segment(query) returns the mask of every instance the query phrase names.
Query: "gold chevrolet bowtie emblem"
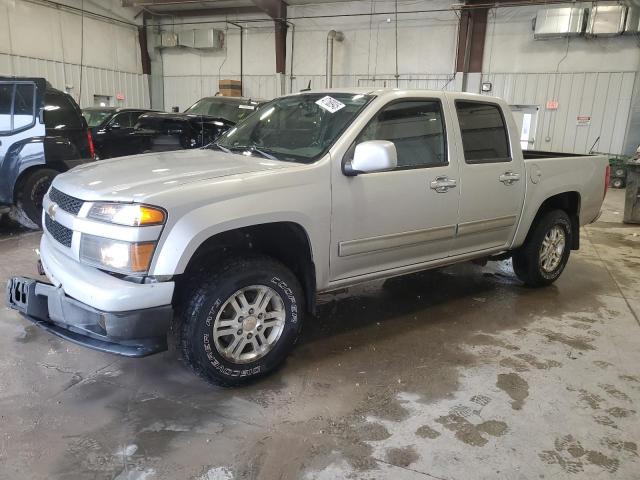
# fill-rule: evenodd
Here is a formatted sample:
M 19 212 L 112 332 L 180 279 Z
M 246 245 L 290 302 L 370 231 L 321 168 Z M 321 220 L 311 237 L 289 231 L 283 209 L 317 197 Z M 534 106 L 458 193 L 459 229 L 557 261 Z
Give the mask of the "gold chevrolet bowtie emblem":
M 47 212 L 52 220 L 55 220 L 55 216 L 57 209 L 58 205 L 54 203 L 52 203 L 48 206 L 47 211 Z

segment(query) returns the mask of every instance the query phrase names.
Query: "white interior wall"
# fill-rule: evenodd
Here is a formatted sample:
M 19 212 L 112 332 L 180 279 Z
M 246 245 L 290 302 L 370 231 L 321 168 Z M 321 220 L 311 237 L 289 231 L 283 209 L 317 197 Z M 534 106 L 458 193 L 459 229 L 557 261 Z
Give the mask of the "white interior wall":
M 545 150 L 585 153 L 595 144 L 594 150 L 616 154 L 625 152 L 625 139 L 637 73 L 640 69 L 640 50 L 637 37 L 627 36 L 588 38 L 581 37 L 541 40 L 534 40 L 531 29 L 532 21 L 541 7 L 513 7 L 496 9 L 490 12 L 484 53 L 483 80 L 494 84 L 490 94 L 502 97 L 512 104 L 540 106 L 534 148 Z M 591 116 L 590 125 L 578 125 L 577 116 Z M 546 110 L 546 101 L 558 101 L 558 110 Z
M 83 22 L 82 16 L 72 11 L 23 0 L 14 1 L 0 0 L 0 75 L 43 76 L 56 88 L 68 91 L 83 107 L 93 105 L 93 95 L 104 95 L 112 97 L 114 105 L 122 106 L 149 107 L 148 82 L 141 70 L 140 50 L 137 27 L 86 15 Z M 85 9 L 131 22 L 133 14 L 118 6 L 119 2 L 114 0 L 96 3 L 85 0 L 84 5 Z M 84 2 L 67 0 L 66 4 L 79 8 Z M 124 93 L 124 100 L 119 101 L 114 98 L 117 93 Z M 84 28 L 84 43 L 80 40 Z M 82 75 L 82 89 L 79 87 Z
M 334 87 L 372 86 L 395 86 L 395 24 L 393 15 L 334 16 L 394 11 L 394 1 L 372 1 L 360 1 L 313 5 L 288 6 L 288 15 L 296 29 L 289 28 L 287 36 L 287 59 L 284 92 L 298 91 L 311 83 L 312 88 L 322 88 L 325 84 L 325 62 L 327 33 L 332 29 L 341 30 L 345 35 L 344 41 L 334 43 Z M 408 88 L 451 88 L 457 37 L 457 15 L 450 11 L 430 13 L 398 14 L 398 86 Z M 177 19 L 188 24 L 183 26 L 165 26 L 164 31 L 177 31 L 194 28 L 226 28 L 226 48 L 221 52 L 200 52 L 187 49 L 164 49 L 162 54 L 165 82 L 165 108 L 177 106 L 183 109 L 202 97 L 216 93 L 219 78 L 240 79 L 240 52 L 239 29 L 222 23 L 215 17 Z M 275 41 L 272 21 L 267 16 L 254 14 L 228 18 L 244 27 L 244 73 L 244 95 L 256 98 L 272 98 L 280 93 L 279 79 L 275 75 Z M 424 8 L 448 9 L 450 0 L 415 1 L 399 0 L 398 5 L 399 12 Z M 334 15 L 330 18 L 296 19 L 294 17 Z M 247 22 L 248 19 L 264 18 L 264 22 Z M 194 24 L 189 22 L 212 22 Z M 291 61 L 293 43 L 293 66 Z
M 636 76 L 640 70 L 640 51 L 637 38 L 629 36 L 589 39 L 533 40 L 532 22 L 539 7 L 496 8 L 489 13 L 482 76 L 476 74 L 470 84 L 479 87 L 480 79 L 494 83 L 491 95 L 501 96 L 511 103 L 540 106 L 535 148 L 549 150 L 587 152 L 598 137 L 597 150 L 613 153 L 623 153 Z M 335 44 L 334 87 L 368 86 L 456 90 L 460 88 L 459 78 L 453 79 L 457 38 L 458 16 L 448 8 L 456 2 L 449 0 L 398 1 L 398 11 L 441 10 L 398 15 L 398 79 L 395 78 L 395 20 L 393 14 L 340 16 L 345 15 L 393 12 L 394 1 L 375 0 L 288 6 L 288 16 L 295 29 L 289 29 L 287 37 L 287 70 L 284 92 L 298 91 L 311 83 L 311 88 L 323 88 L 325 84 L 326 35 L 332 29 L 344 31 L 345 41 Z M 219 78 L 239 79 L 239 33 L 235 27 L 228 27 L 226 49 L 221 52 L 200 53 L 186 50 L 164 50 L 162 55 L 165 72 L 165 107 L 179 106 L 182 110 L 199 98 L 216 93 Z M 272 98 L 280 93 L 279 79 L 275 75 L 274 37 L 272 24 L 266 16 L 263 23 L 246 22 L 247 18 L 261 17 L 256 14 L 232 19 L 244 26 L 244 94 L 257 98 Z M 577 115 L 591 115 L 591 125 L 577 126 Z M 547 111 L 544 107 L 549 99 L 559 101 L 559 110 Z M 190 25 L 184 28 L 225 27 L 219 24 Z M 212 21 L 220 19 L 199 17 L 185 20 Z M 290 70 L 293 43 L 293 76 Z

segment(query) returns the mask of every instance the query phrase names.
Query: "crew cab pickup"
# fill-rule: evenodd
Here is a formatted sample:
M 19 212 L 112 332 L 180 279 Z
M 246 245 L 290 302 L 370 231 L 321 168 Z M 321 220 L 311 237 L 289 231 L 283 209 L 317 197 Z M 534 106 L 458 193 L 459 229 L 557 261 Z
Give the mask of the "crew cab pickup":
M 579 248 L 579 228 L 598 217 L 608 182 L 608 162 L 604 156 L 559 154 L 523 150 L 508 105 L 500 99 L 461 93 L 397 90 L 333 90 L 295 94 L 276 99 L 239 123 L 206 149 L 146 154 L 85 165 L 56 177 L 44 201 L 44 232 L 40 247 L 41 267 L 50 282 L 16 277 L 7 285 L 8 303 L 49 332 L 95 349 L 131 356 L 144 356 L 167 348 L 168 331 L 173 330 L 183 357 L 196 373 L 221 384 L 235 384 L 264 375 L 281 363 L 294 346 L 305 316 L 314 311 L 316 293 L 340 289 L 362 282 L 477 259 L 512 259 L 515 273 L 527 286 L 546 286 L 560 277 L 572 249 Z

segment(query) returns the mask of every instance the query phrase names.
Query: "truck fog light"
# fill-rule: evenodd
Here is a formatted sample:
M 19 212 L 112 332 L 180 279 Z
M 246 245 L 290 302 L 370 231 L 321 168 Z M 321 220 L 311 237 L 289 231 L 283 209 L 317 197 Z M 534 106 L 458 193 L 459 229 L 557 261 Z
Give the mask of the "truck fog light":
M 143 273 L 148 271 L 155 247 L 155 242 L 140 242 L 134 243 L 111 239 L 85 234 L 83 234 L 81 239 L 80 252 L 80 260 L 85 263 L 111 271 L 123 273 Z

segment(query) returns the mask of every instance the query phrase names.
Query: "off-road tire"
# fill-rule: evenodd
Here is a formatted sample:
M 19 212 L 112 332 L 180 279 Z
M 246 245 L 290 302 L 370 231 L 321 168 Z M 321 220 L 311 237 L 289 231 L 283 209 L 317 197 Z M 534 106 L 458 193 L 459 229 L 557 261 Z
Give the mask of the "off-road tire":
M 300 334 L 305 310 L 303 291 L 297 278 L 289 269 L 274 259 L 261 255 L 247 254 L 240 256 L 234 256 L 212 264 L 207 268 L 201 269 L 185 282 L 186 290 L 180 296 L 183 304 L 178 306 L 177 311 L 179 318 L 176 326 L 177 342 L 184 362 L 198 375 L 221 386 L 234 386 L 255 380 L 271 372 L 281 365 L 293 348 Z M 270 351 L 264 356 L 249 363 L 235 363 L 226 358 L 217 350 L 213 337 L 213 325 L 220 309 L 233 294 L 241 289 L 253 285 L 266 285 L 279 294 L 286 313 L 285 322 L 282 332 Z
M 54 178 L 60 173 L 54 169 L 42 168 L 34 171 L 30 173 L 16 186 L 17 190 L 15 195 L 16 201 L 10 213 L 11 218 L 27 228 L 36 230 L 42 228 L 42 204 L 44 196 L 49 188 Z
M 554 210 L 548 212 L 540 217 L 529 233 L 525 242 L 512 256 L 512 261 L 515 274 L 526 285 L 532 287 L 540 287 L 552 284 L 562 273 L 569 259 L 573 237 L 570 219 L 566 212 L 559 210 Z M 545 236 L 557 225 L 565 232 L 565 246 L 559 264 L 550 272 L 545 271 L 540 264 L 540 254 Z

